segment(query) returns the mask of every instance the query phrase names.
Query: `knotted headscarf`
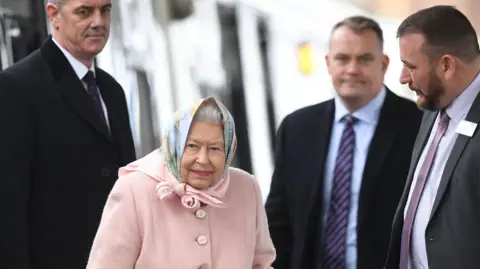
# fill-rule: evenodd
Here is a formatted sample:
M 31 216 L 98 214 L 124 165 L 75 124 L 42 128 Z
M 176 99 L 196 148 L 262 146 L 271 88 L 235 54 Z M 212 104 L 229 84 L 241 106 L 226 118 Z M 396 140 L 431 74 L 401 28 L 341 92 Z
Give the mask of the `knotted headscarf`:
M 198 209 L 202 203 L 217 207 L 226 207 L 227 205 L 221 201 L 228 187 L 230 179 L 228 169 L 236 150 L 236 143 L 237 143 L 233 118 L 224 105 L 211 96 L 200 100 L 188 107 L 180 109 L 173 115 L 172 119 L 165 130 L 161 148 L 138 160 L 120 169 L 119 174 L 120 176 L 132 171 L 140 171 L 157 180 L 156 190 L 159 198 L 163 200 L 174 194 L 180 197 L 182 204 L 186 207 L 192 209 Z M 222 115 L 226 160 L 224 170 L 221 178 L 217 180 L 215 184 L 206 189 L 202 190 L 197 189 L 185 183 L 180 174 L 180 165 L 190 128 L 196 113 L 202 105 L 210 101 L 214 101 L 219 108 Z

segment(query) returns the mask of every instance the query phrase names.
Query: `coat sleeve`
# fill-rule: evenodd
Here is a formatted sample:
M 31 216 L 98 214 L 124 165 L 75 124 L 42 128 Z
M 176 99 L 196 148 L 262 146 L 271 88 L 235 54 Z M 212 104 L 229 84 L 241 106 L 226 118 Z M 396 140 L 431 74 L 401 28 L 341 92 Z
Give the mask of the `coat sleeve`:
M 91 251 L 87 267 L 87 269 L 134 269 L 141 249 L 142 238 L 138 222 L 136 202 L 131 180 L 132 180 L 131 174 L 119 178 L 112 190 L 106 203 L 102 217 Z
M 270 234 L 277 253 L 277 258 L 273 264 L 273 267 L 277 269 L 285 269 L 290 268 L 290 262 L 293 242 L 292 235 L 292 231 L 288 209 L 285 176 L 283 171 L 285 167 L 285 152 L 286 128 L 288 116 L 282 123 L 278 131 L 275 153 L 275 162 L 273 175 L 272 177 L 270 191 L 265 206 L 268 219 Z
M 258 183 L 255 178 L 253 179 L 255 188 L 257 209 L 256 210 L 256 239 L 254 260 L 253 269 L 265 269 L 272 268 L 271 265 L 276 257 L 276 252 L 272 242 L 268 228 L 268 223 L 267 218 L 264 207 L 260 188 Z
M 30 181 L 32 170 L 32 161 L 35 141 L 34 136 L 33 118 L 27 92 L 12 76 L 5 73 L 0 73 L 0 268 L 19 269 L 30 269 L 29 250 L 29 233 L 28 212 Z

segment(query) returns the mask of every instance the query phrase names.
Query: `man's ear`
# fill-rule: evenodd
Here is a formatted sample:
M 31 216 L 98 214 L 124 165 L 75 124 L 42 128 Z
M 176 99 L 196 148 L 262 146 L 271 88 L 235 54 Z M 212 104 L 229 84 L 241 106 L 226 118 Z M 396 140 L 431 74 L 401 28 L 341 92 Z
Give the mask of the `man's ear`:
M 440 72 L 443 73 L 443 76 L 445 80 L 447 80 L 451 79 L 454 75 L 456 70 L 457 60 L 454 56 L 447 54 L 443 56 L 442 56 L 439 62 L 440 68 L 441 68 Z
M 328 72 L 330 75 L 330 60 L 328 52 L 325 56 L 325 60 Z
M 60 12 L 60 8 L 56 5 L 52 3 L 48 3 L 46 6 L 46 14 L 49 20 L 51 25 L 56 29 L 60 28 L 59 27 L 58 21 L 58 17 Z
M 385 74 L 388 68 L 390 60 L 389 59 L 388 55 L 384 54 L 383 56 L 382 63 L 382 69 L 384 74 Z

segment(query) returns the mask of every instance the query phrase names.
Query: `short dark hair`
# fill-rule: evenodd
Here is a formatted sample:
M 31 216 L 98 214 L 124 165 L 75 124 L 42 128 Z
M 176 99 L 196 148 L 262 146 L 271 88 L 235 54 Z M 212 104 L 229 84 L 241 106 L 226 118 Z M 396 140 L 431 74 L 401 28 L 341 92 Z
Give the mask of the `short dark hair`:
M 450 54 L 455 56 L 465 62 L 471 62 L 479 56 L 480 52 L 477 36 L 475 31 L 472 25 L 465 15 L 453 6 L 443 5 L 439 5 L 423 9 L 407 17 L 399 26 L 397 32 L 397 38 L 410 34 L 422 34 L 426 42 L 422 46 L 422 51 L 432 60 L 436 59 L 446 54 Z
M 358 15 L 354 16 L 348 17 L 337 23 L 333 26 L 331 33 L 332 34 L 338 29 L 345 26 L 352 31 L 357 34 L 359 34 L 367 30 L 372 30 L 376 35 L 380 43 L 382 50 L 384 41 L 383 36 L 383 32 L 379 24 L 374 20 L 370 18 L 363 16 Z

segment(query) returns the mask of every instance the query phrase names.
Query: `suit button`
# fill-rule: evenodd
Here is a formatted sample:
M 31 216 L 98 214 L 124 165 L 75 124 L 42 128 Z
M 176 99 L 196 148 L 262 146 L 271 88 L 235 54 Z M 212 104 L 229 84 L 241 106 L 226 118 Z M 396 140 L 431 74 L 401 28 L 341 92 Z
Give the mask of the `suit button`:
M 435 237 L 431 236 L 427 239 L 430 241 L 434 241 L 437 239 Z
M 198 236 L 196 241 L 197 241 L 198 244 L 202 246 L 207 244 L 208 240 L 209 239 L 205 236 L 201 235 L 202 236 Z
M 107 167 L 103 167 L 101 170 L 101 174 L 103 177 L 107 177 L 110 176 L 110 169 Z

